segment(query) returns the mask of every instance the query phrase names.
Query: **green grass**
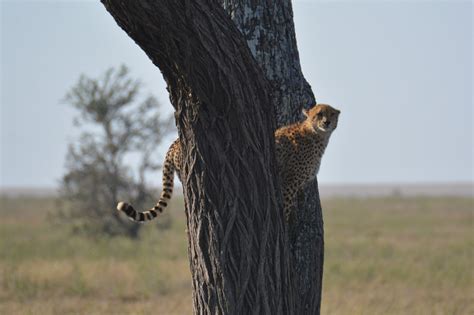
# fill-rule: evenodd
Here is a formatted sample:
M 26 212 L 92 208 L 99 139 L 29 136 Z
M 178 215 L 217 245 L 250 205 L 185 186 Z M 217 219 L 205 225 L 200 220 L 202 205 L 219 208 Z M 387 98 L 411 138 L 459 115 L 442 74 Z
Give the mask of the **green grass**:
M 54 200 L 47 198 L 2 198 L 0 200 L 0 314 L 188 314 L 192 313 L 190 274 L 188 264 L 184 214 L 182 200 L 174 200 L 168 213 L 172 218 L 171 229 L 160 231 L 153 223 L 143 227 L 141 240 L 137 242 L 124 238 L 111 238 L 91 239 L 69 234 L 67 227 L 50 222 L 48 214 L 56 207 Z M 473 199 L 451 198 L 375 198 L 371 199 L 336 199 L 323 201 L 325 228 L 325 257 L 322 314 L 474 314 L 474 259 Z

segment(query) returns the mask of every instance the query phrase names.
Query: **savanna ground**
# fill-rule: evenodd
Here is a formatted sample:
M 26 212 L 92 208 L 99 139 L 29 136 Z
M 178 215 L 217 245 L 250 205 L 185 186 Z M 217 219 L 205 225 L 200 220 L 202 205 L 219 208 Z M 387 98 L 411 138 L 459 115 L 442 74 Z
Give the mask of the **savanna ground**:
M 67 226 L 53 224 L 48 215 L 57 206 L 53 198 L 0 198 L 0 314 L 191 314 L 191 287 L 187 256 L 187 244 L 182 200 L 175 199 L 168 214 L 172 219 L 171 228 L 164 230 L 157 229 L 155 224 L 148 224 L 143 228 L 140 242 L 135 242 L 125 238 L 108 238 L 92 239 L 69 234 Z M 473 198 L 393 198 L 323 200 L 326 242 L 322 314 L 474 314 L 474 260 Z

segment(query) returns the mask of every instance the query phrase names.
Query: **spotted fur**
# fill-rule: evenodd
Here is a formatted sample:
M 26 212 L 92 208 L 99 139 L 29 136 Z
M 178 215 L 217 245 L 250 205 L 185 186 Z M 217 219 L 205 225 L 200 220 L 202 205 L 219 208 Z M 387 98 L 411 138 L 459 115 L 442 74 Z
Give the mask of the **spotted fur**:
M 275 134 L 277 163 L 281 181 L 285 216 L 287 220 L 290 220 L 291 210 L 294 206 L 297 193 L 306 183 L 315 177 L 319 170 L 322 158 L 332 132 L 336 129 L 340 112 L 329 105 L 319 104 L 303 112 L 307 118 L 303 121 L 278 129 Z
M 291 209 L 294 204 L 297 192 L 310 180 L 315 177 L 319 169 L 322 157 L 329 140 L 331 134 L 337 126 L 339 111 L 328 105 L 320 104 L 304 112 L 306 117 L 304 121 L 280 128 L 275 132 L 276 148 L 276 155 L 279 173 L 282 183 L 284 210 L 288 221 L 290 217 Z M 180 173 L 182 163 L 180 139 L 176 139 L 170 147 L 166 155 L 163 171 L 163 189 L 159 201 L 153 208 L 143 212 L 138 212 L 129 204 L 121 201 L 117 206 L 118 210 L 125 213 L 132 221 L 141 222 L 152 220 L 165 210 L 172 195 L 173 189 L 174 172 Z
M 132 220 L 138 222 L 143 222 L 151 220 L 155 218 L 165 210 L 172 196 L 173 191 L 174 175 L 175 171 L 179 175 L 181 168 L 181 146 L 178 138 L 173 143 L 168 150 L 164 162 L 162 184 L 163 188 L 158 203 L 152 208 L 143 212 L 139 212 L 134 209 L 133 206 L 125 202 L 119 202 L 117 206 L 117 210 L 123 212 Z

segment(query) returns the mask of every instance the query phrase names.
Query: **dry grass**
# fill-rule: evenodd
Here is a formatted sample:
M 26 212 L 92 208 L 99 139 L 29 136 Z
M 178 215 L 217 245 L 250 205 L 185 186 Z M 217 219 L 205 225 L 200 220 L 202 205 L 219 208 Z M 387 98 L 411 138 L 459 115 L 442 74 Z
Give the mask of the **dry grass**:
M 191 314 L 191 289 L 182 201 L 174 200 L 170 214 L 173 219 L 171 229 L 163 231 L 150 224 L 144 228 L 142 239 L 137 243 L 124 238 L 105 238 L 93 240 L 68 234 L 66 227 L 49 223 L 47 213 L 55 207 L 53 199 L 24 198 L 0 199 L 0 314 Z M 337 199 L 324 201 L 326 242 L 323 300 L 322 314 L 474 314 L 473 248 L 474 243 L 473 216 L 473 199 L 449 198 L 414 198 L 408 199 L 386 198 L 382 199 Z
M 324 280 L 323 314 L 474 314 L 473 248 L 474 242 L 473 217 L 473 199 L 434 198 L 353 200 L 335 200 L 327 202 L 325 207 L 326 249 L 326 256 Z

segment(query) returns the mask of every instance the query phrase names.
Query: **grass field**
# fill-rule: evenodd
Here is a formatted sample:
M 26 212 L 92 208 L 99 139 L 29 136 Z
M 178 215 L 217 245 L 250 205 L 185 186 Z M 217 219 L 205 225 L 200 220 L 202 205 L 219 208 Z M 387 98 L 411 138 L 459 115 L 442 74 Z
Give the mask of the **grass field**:
M 47 214 L 55 209 L 55 202 L 50 198 L 11 198 L 1 197 L 0 202 L 0 314 L 191 314 L 191 287 L 187 256 L 187 244 L 182 200 L 175 200 L 168 214 L 173 217 L 171 229 L 159 230 L 152 223 L 143 228 L 141 241 L 134 242 L 124 238 L 89 239 L 68 234 L 67 227 L 51 223 Z M 379 198 L 375 199 L 339 199 L 323 200 L 326 242 L 322 314 L 474 314 L 474 259 L 473 199 L 451 198 Z

